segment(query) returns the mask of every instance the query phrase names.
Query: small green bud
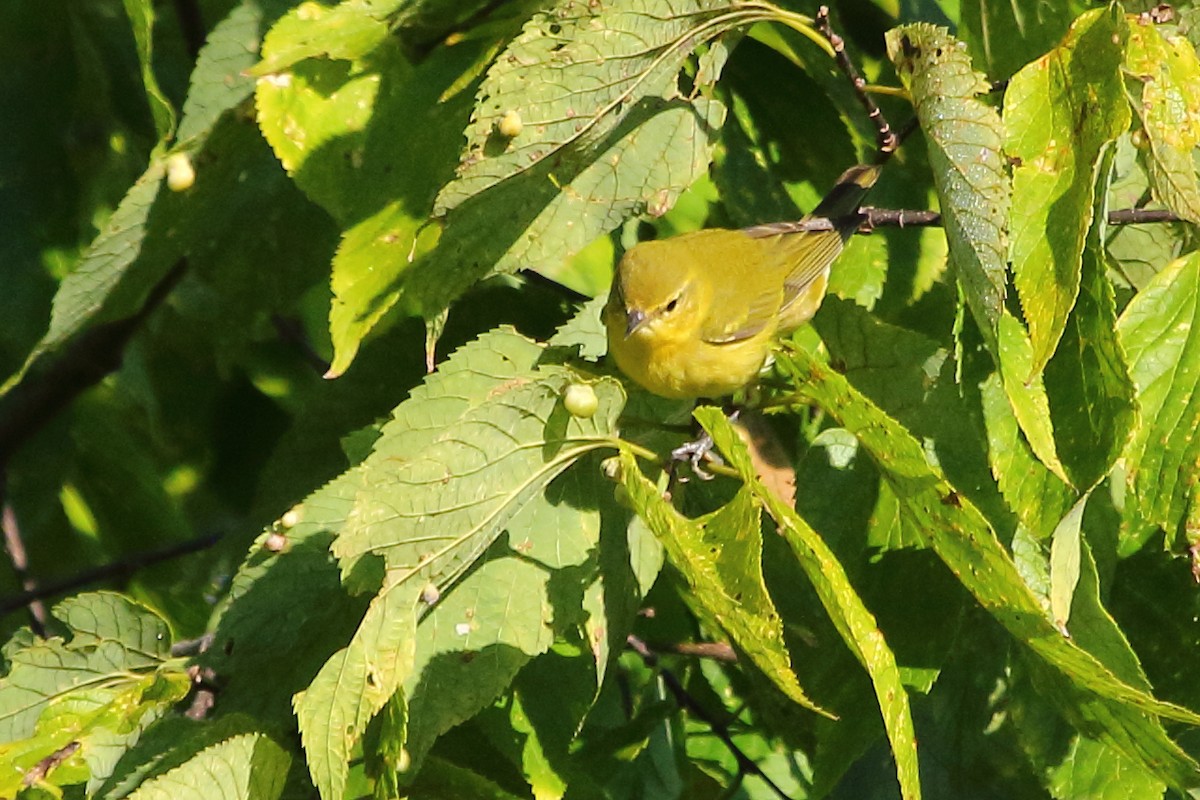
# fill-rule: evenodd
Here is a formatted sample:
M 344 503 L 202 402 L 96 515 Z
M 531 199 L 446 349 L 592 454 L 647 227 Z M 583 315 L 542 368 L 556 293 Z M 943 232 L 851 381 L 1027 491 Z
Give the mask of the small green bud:
M 563 395 L 564 406 L 571 415 L 580 418 L 589 418 L 595 414 L 599 405 L 598 397 L 591 385 L 579 383 L 572 383 L 565 388 Z

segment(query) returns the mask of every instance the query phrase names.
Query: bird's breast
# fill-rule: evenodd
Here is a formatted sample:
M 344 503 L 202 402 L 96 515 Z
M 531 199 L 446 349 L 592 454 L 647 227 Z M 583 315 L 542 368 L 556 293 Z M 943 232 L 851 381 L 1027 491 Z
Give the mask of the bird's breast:
M 654 331 L 639 331 L 612 348 L 619 368 L 638 383 L 653 393 L 672 398 L 725 397 L 755 379 L 766 358 L 771 336 L 754 337 L 732 343 L 714 344 L 700 338 L 676 339 L 654 335 Z

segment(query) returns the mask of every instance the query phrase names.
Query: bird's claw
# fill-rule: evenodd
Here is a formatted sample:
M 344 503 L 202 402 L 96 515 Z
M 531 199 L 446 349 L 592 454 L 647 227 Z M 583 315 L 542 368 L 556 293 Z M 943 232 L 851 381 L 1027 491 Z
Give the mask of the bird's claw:
M 703 468 L 702 461 L 720 464 L 724 463 L 720 456 L 714 451 L 715 444 L 711 436 L 704 434 L 703 436 L 674 449 L 671 454 L 673 460 L 690 462 L 694 474 L 702 480 L 712 480 L 715 476 Z

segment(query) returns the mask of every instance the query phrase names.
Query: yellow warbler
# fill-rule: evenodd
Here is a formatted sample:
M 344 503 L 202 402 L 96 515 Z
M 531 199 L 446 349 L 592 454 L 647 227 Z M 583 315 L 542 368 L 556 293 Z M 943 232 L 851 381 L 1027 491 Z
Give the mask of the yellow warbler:
M 861 165 L 848 169 L 814 211 L 799 222 L 761 225 L 739 230 L 709 229 L 636 245 L 621 259 L 604 314 L 610 350 L 622 372 L 653 393 L 672 398 L 722 397 L 752 382 L 762 368 L 777 336 L 791 332 L 813 316 L 825 295 L 830 266 L 861 221 L 856 213 L 864 197 L 878 177 L 880 167 Z M 820 220 L 830 221 L 822 230 Z

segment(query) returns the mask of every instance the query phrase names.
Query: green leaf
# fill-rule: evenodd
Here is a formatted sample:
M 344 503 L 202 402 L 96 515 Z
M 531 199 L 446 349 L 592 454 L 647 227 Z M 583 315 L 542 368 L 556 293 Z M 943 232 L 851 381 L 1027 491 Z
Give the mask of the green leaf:
M 727 31 L 762 17 L 762 11 L 739 10 L 724 0 L 687 0 L 683 3 L 653 2 L 632 3 L 625 0 L 609 4 L 561 3 L 555 11 L 536 15 L 489 69 L 478 94 L 478 104 L 466 131 L 467 145 L 456 179 L 439 194 L 435 213 L 443 214 L 499 183 L 536 168 L 543 161 L 593 160 L 598 147 L 620 128 L 625 117 L 647 102 L 680 100 L 679 71 L 694 49 Z M 690 149 L 707 165 L 706 136 L 695 139 L 675 139 L 692 143 Z M 658 215 L 670 207 L 673 197 L 665 191 L 657 201 Z M 719 69 L 697 78 L 708 81 L 697 89 L 708 88 L 719 76 Z M 650 181 L 656 186 L 670 176 L 661 172 Z M 699 174 L 695 168 L 691 177 L 681 181 L 683 189 Z M 549 174 L 574 172 L 565 164 Z M 619 153 L 612 154 L 610 166 L 618 166 Z M 718 127 L 721 121 L 705 114 Z
M 785 26 L 761 24 L 751 29 L 732 53 L 720 83 L 732 113 L 721 135 L 722 143 L 711 175 L 721 190 L 721 201 L 734 226 L 744 227 L 768 221 L 800 218 L 799 206 L 811 209 L 847 165 L 858 162 L 857 146 L 868 141 L 852 124 L 868 122 L 852 98 L 843 77 L 829 67 L 826 54 Z M 779 103 L 779 86 L 788 85 L 788 103 Z M 812 135 L 821 130 L 827 135 Z
M 410 707 L 408 750 L 412 772 L 418 769 L 437 737 L 478 713 L 509 687 L 519 671 L 532 657 L 544 652 L 554 640 L 553 609 L 547 597 L 549 580 L 556 573 L 514 555 L 489 559 L 444 595 L 423 617 L 416 636 L 417 659 L 404 688 Z
M 1171 223 L 1150 223 L 1109 226 L 1105 238 L 1106 251 L 1120 277 L 1112 279 L 1135 290 L 1141 290 L 1156 273 L 1190 247 L 1189 240 L 1194 226 L 1185 222 Z M 1132 135 L 1124 135 L 1117 140 L 1113 176 L 1109 191 L 1109 207 L 1114 209 L 1144 206 L 1151 195 L 1149 178 L 1141 152 L 1134 145 Z
M 160 191 L 165 173 L 165 155 L 157 152 L 54 296 L 48 329 L 21 369 L 0 388 L 0 395 L 35 375 L 47 357 L 100 322 L 129 319 L 143 307 L 148 294 L 190 248 L 210 239 L 211 231 L 224 229 L 244 208 L 259 199 L 253 191 L 229 192 L 229 187 L 241 181 L 252 187 L 259 183 L 256 142 L 246 137 L 241 123 L 218 124 L 235 105 L 247 97 L 252 85 L 235 77 L 220 88 L 216 87 L 243 63 L 236 55 L 246 56 L 246 41 L 262 18 L 248 12 L 236 12 L 214 30 L 198 60 L 192 88 L 198 93 L 194 102 L 186 103 L 178 134 L 195 161 L 207 159 L 208 165 L 198 167 L 196 186 L 184 194 Z
M 1084 525 L 1092 530 L 1080 542 L 1078 570 L 1078 580 L 1070 602 L 1070 634 L 1079 646 L 1092 654 L 1122 680 L 1131 686 L 1149 692 L 1151 687 L 1138 658 L 1121 628 L 1106 609 L 1101 599 L 1102 589 L 1092 545 L 1096 538 L 1095 525 L 1085 521 Z
M 962 361 L 951 358 L 947 348 L 917 332 L 886 323 L 852 303 L 828 297 L 813 322 L 829 352 L 829 362 L 845 375 L 851 384 L 919 437 L 953 483 L 964 491 L 1000 530 L 1010 530 L 1012 517 L 991 477 L 986 456 L 986 430 L 976 390 L 993 367 L 991 358 L 979 348 Z M 879 499 L 868 524 L 870 545 L 891 549 L 922 546 L 925 537 L 905 527 L 913 520 L 898 514 L 895 496 L 885 484 L 871 490 Z M 828 538 L 845 527 L 847 536 L 856 536 L 839 489 L 826 492 L 803 493 L 797 509 Z M 840 430 L 837 445 L 844 453 L 859 447 L 852 433 Z M 822 503 L 830 509 L 823 517 L 813 517 L 813 511 Z M 820 438 L 834 435 L 834 429 L 826 429 Z M 873 467 L 864 465 L 861 470 L 873 472 Z
M 911 97 L 929 145 L 929 158 L 936 185 L 951 259 L 972 313 L 992 354 L 998 353 L 998 328 L 1005 297 L 1007 247 L 1006 230 L 1011 193 L 1003 151 L 1003 127 L 996 111 L 976 98 L 990 88 L 985 78 L 974 70 L 961 44 L 940 27 L 919 23 L 890 30 L 886 37 L 889 57 Z
M 559 13 L 537 17 L 497 61 L 481 89 L 475 122 L 467 134 L 472 146 L 456 180 L 441 193 L 437 208 L 448 211 L 439 246 L 426 258 L 417 260 L 401 286 L 408 307 L 432 318 L 476 281 L 493 274 L 529 269 L 555 274 L 559 265 L 633 214 L 661 215 L 708 167 L 713 137 L 724 119 L 724 105 L 702 95 L 717 75 L 722 58 L 705 58 L 686 96 L 679 87 L 679 71 L 694 47 L 722 33 L 757 20 L 783 18 L 800 25 L 796 18 L 767 6 L 744 8 L 704 0 L 698 6 L 626 9 L 622 6 L 572 3 Z M 511 115 L 505 127 L 514 136 L 501 136 L 493 127 L 511 111 L 520 116 L 519 126 Z M 622 57 L 594 58 L 594 48 L 626 54 Z
M 355 60 L 369 53 L 381 44 L 388 36 L 388 24 L 368 3 L 352 0 L 332 7 L 309 1 L 302 2 L 277 21 L 268 33 L 264 43 L 261 62 L 248 71 L 251 76 L 260 77 L 282 72 L 300 61 L 319 56 L 343 60 Z
M 13 796 L 22 789 L 28 772 L 41 766 L 53 765 L 43 778 L 44 785 L 58 787 L 87 782 L 92 790 L 110 775 L 117 761 L 137 740 L 143 730 L 189 693 L 192 683 L 180 664 L 168 665 L 171 637 L 165 622 L 147 609 L 113 592 L 72 597 L 54 608 L 55 619 L 64 624 L 71 637 L 32 641 L 11 653 L 11 670 L 0 682 L 0 788 L 4 796 Z
M 413 796 L 428 798 L 486 798 L 486 800 L 522 800 L 522 795 L 514 794 L 488 779 L 469 769 L 440 758 L 431 758 L 412 788 Z
M 347 648 L 333 655 L 296 704 L 310 769 L 323 798 L 343 797 L 350 751 L 371 718 L 417 671 L 417 640 L 424 642 L 423 660 L 448 647 L 461 648 L 463 615 L 449 627 L 426 627 L 426 632 L 444 637 L 432 641 L 418 637 L 417 611 L 453 591 L 489 624 L 478 647 L 533 639 L 532 652 L 544 650 L 544 611 L 538 606 L 510 627 L 504 614 L 514 598 L 511 571 L 473 571 L 472 582 L 482 581 L 484 597 L 470 602 L 471 590 L 455 584 L 510 525 L 516 538 L 522 510 L 536 509 L 552 479 L 587 453 L 615 445 L 611 436 L 625 396 L 617 382 L 607 377 L 591 383 L 600 400 L 599 412 L 588 418 L 571 417 L 559 399 L 565 386 L 585 379 L 564 366 L 534 366 L 544 349 L 510 331 L 498 330 L 465 348 L 393 413 L 366 460 L 305 502 L 319 507 L 330 500 L 351 498 L 332 549 L 352 583 L 367 554 L 380 556 L 387 571 L 383 585 Z M 414 728 L 425 713 L 412 695 L 409 710 Z M 437 611 L 434 621 L 454 612 L 454 604 Z M 483 688 L 484 703 L 499 689 Z M 521 595 L 539 602 L 546 592 Z M 434 711 L 430 725 L 436 727 L 441 712 Z
M 428 607 L 417 631 L 417 662 L 405 687 L 410 709 L 409 754 L 414 772 L 436 737 L 479 712 L 511 685 L 516 674 L 531 658 L 544 652 L 556 638 L 578 641 L 583 630 L 594 630 L 599 636 L 585 641 L 601 651 L 582 658 L 590 663 L 586 687 L 589 701 L 597 689 L 596 673 L 602 674 L 611 644 L 610 632 L 624 637 L 637 606 L 613 599 L 606 605 L 584 608 L 588 594 L 621 589 L 631 598 L 641 597 L 635 586 L 612 582 L 631 571 L 628 547 L 606 556 L 613 536 L 625 536 L 623 520 L 604 523 L 601 510 L 611 485 L 603 476 L 595 459 L 586 459 L 552 483 L 544 495 L 533 500 L 507 524 L 507 539 L 496 543 L 484 562 Z M 592 614 L 585 621 L 581 609 Z
M 1083 253 L 1080 291 L 1066 323 L 1058 351 L 1046 366 L 1045 381 L 1058 456 L 1074 487 L 1088 492 L 1109 474 L 1133 433 L 1139 411 L 1126 357 L 1116 334 L 1116 315 L 1113 289 L 1107 277 L 1103 246 L 1107 215 L 1106 190 L 1115 153 L 1110 147 L 1102 157 L 1095 193 L 1095 211 Z
M 390 574 L 380 594 L 373 600 L 348 646 L 330 657 L 309 687 L 295 697 L 294 704 L 304 748 L 313 782 L 326 800 L 338 800 L 344 796 L 351 750 L 360 739 L 369 721 L 393 695 L 401 682 L 412 669 L 417 599 L 399 577 Z
M 870 675 L 894 757 L 902 797 L 913 800 L 921 797 L 915 733 L 907 696 L 896 661 L 875 620 L 851 584 L 843 567 L 821 537 L 787 504 L 765 486 L 756 475 L 748 453 L 722 412 L 712 407 L 701 407 L 695 412 L 697 418 L 713 438 L 718 447 L 742 478 L 749 493 L 768 510 L 808 577 L 843 640 Z
M 746 227 L 767 220 L 797 219 L 803 215 L 785 190 L 779 167 L 769 158 L 771 141 L 760 142 L 765 136 L 759 129 L 759 125 L 747 108 L 747 102 L 740 94 L 741 77 L 736 71 L 743 55 L 752 45 L 744 41 L 735 52 L 725 83 L 732 84 L 731 96 L 727 101 L 731 112 L 722 128 L 721 139 L 714 153 L 711 177 L 735 226 Z M 854 151 L 849 151 L 841 163 L 852 163 Z M 751 92 L 762 85 L 751 81 Z M 839 146 L 845 143 L 830 136 Z M 797 70 L 794 74 L 803 78 L 804 74 Z M 770 87 L 761 87 L 766 94 Z
M 101 592 L 81 595 L 64 601 L 54 608 L 52 615 L 66 625 L 71 634 L 69 641 L 59 637 L 36 641 L 12 654 L 10 670 L 0 683 L 0 741 L 14 741 L 29 736 L 38 717 L 49 704 L 78 691 L 101 685 L 111 686 L 127 681 L 137 681 L 139 677 L 157 670 L 169 656 L 171 637 L 166 622 L 146 608 L 116 593 Z
M 339 796 L 345 779 L 349 748 L 358 738 L 373 712 L 391 697 L 395 689 L 411 672 L 416 624 L 415 612 L 423 586 L 411 581 L 378 596 L 349 648 L 334 654 L 298 704 L 313 777 L 326 797 Z M 456 352 L 397 408 L 375 442 L 376 448 L 385 446 L 401 452 L 422 453 L 449 432 L 460 419 L 488 402 L 492 394 L 511 380 L 533 369 L 544 348 L 510 331 L 498 329 Z M 283 594 L 287 584 L 322 586 L 335 597 L 326 597 L 311 611 L 315 616 L 289 632 L 306 640 L 345 614 L 346 604 L 333 602 L 340 591 L 324 585 L 330 577 L 325 549 L 328 534 L 344 532 L 363 491 L 368 470 L 394 471 L 378 454 L 311 495 L 293 511 L 297 521 L 287 533 L 294 549 L 286 557 L 244 570 L 235 583 L 235 597 L 248 593 L 261 581 L 263 593 L 272 585 Z M 272 627 L 265 629 L 244 597 L 224 615 L 218 631 L 218 642 L 252 640 L 275 633 Z M 362 583 L 359 559 L 349 558 L 342 563 L 350 585 Z M 250 648 L 237 647 L 233 650 L 242 674 L 254 669 L 253 654 L 239 655 Z M 409 667 L 397 670 L 384 656 L 407 658 Z M 353 668 L 355 672 L 339 678 L 338 668 Z M 335 714 L 341 725 L 329 727 Z M 376 683 L 366 691 L 368 676 Z M 357 705 L 365 691 L 366 706 Z
M 345 229 L 333 266 L 332 283 L 335 299 L 330 312 L 330 331 L 335 353 L 330 375 L 342 374 L 354 358 L 363 338 L 376 326 L 400 296 L 402 278 L 437 241 L 439 230 L 427 222 L 437 190 L 452 176 L 462 120 L 467 114 L 472 97 L 460 81 L 481 69 L 495 47 L 489 38 L 480 37 L 439 49 L 417 66 L 410 65 L 395 42 L 384 42 L 360 62 L 307 60 L 284 72 L 260 78 L 256 91 L 259 125 L 284 166 L 304 191 L 337 218 Z M 269 34 L 266 43 L 267 52 L 280 44 Z
M 1022 434 L 998 374 L 993 373 L 982 385 L 982 404 L 987 432 L 987 452 L 992 471 L 1008 506 L 1037 541 L 1046 540 L 1074 502 L 1075 493 L 1066 483 L 1039 460 Z
M 600 359 L 608 350 L 607 333 L 601 314 L 609 296 L 605 293 L 582 305 L 573 317 L 556 331 L 554 336 L 549 340 L 548 344 L 555 347 L 578 347 L 579 357 L 590 360 Z
M 535 166 L 466 201 L 449 213 L 438 246 L 428 257 L 415 262 L 402 287 L 407 303 L 427 316 L 447 305 L 484 277 L 527 269 L 553 274 L 559 265 L 635 213 L 661 214 L 707 167 L 711 145 L 708 138 L 721 124 L 725 110 L 717 101 L 645 98 L 627 113 L 621 125 L 579 158 L 543 159 Z
M 364 163 L 364 130 L 372 118 L 384 68 L 401 81 L 412 69 L 391 47 L 387 49 L 392 58 L 378 58 L 366 69 L 341 61 L 316 60 L 304 62 L 288 72 L 259 79 L 255 87 L 255 102 L 259 127 L 285 169 L 307 195 L 344 224 L 351 224 L 381 202 L 377 191 L 364 193 L 363 178 L 376 165 Z M 264 52 L 270 53 L 276 44 L 273 29 L 264 41 Z
M 813 323 L 830 353 L 830 359 L 857 389 L 888 410 L 893 417 L 906 420 L 915 419 L 930 402 L 930 392 L 947 359 L 947 350 L 925 335 L 886 323 L 857 304 L 831 298 L 824 302 Z
M 1185 545 L 1182 535 L 1185 520 L 1192 518 L 1199 506 L 1196 494 L 1196 464 L 1200 462 L 1200 439 L 1193 434 L 1200 420 L 1200 343 L 1195 332 L 1200 329 L 1200 255 L 1192 254 L 1168 265 L 1129 303 L 1118 321 L 1118 336 L 1129 357 L 1131 378 L 1136 386 L 1143 419 L 1125 451 L 1127 493 L 1124 508 L 1124 523 L 1128 534 L 1139 537 L 1156 527 L 1165 531 L 1169 545 Z
M 1112 582 L 1106 587 L 1109 607 L 1135 650 L 1157 692 L 1180 703 L 1195 706 L 1200 696 L 1200 688 L 1191 678 L 1192 659 L 1200 643 L 1200 595 L 1195 590 L 1189 561 L 1154 547 L 1147 547 L 1122 560 Z
M 978 602 L 1036 655 L 1056 689 L 1099 736 L 1179 788 L 1198 784 L 1200 768 L 1163 733 L 1158 717 L 1198 724 L 1200 715 L 1155 698 L 1124 681 L 1093 656 L 1059 634 L 1019 575 L 1017 568 L 979 511 L 928 464 L 919 441 L 850 388 L 844 379 L 800 350 L 793 350 L 779 362 L 790 371 L 801 395 L 810 398 L 856 435 L 898 497 L 902 516 L 909 517 L 914 530 L 922 531 L 927 541 Z
M 164 162 L 155 160 L 130 189 L 72 273 L 64 280 L 54 298 L 51 312 L 49 328 L 35 350 L 34 355 L 58 348 L 95 318 L 137 258 L 147 234 L 149 217 L 164 181 L 165 173 Z
M 47 785 L 59 787 L 85 783 L 90 791 L 109 778 L 117 762 L 138 740 L 143 730 L 168 712 L 170 707 L 184 698 L 192 687 L 192 680 L 181 670 L 161 671 L 104 685 L 77 689 L 53 701 L 41 714 L 35 734 L 24 740 L 0 745 L 0 791 L 11 797 L 21 789 L 30 771 L 50 762 L 60 761 L 43 779 Z
M 1074 740 L 1066 757 L 1049 775 L 1049 791 L 1056 800 L 1088 800 L 1102 796 L 1108 800 L 1133 800 L 1163 796 L 1167 786 L 1140 765 L 1097 741 L 1081 736 Z
M 374 781 L 374 797 L 378 800 L 387 800 L 401 796 L 398 774 L 405 768 L 408 758 L 406 750 L 408 711 L 404 695 L 397 691 L 388 701 L 377 718 L 379 724 L 374 730 L 376 736 L 372 737 L 370 728 L 363 749 L 363 755 L 367 773 Z
M 368 552 L 383 556 L 389 569 L 399 571 L 397 579 L 420 584 L 431 582 L 441 587 L 451 584 L 492 542 L 521 508 L 540 494 L 555 476 L 590 451 L 613 446 L 614 420 L 624 401 L 618 382 L 607 377 L 592 385 L 600 397 L 600 412 L 587 419 L 572 417 L 561 404 L 560 391 L 580 377 L 565 367 L 541 367 L 531 373 L 517 374 L 491 392 L 483 403 L 465 413 L 422 449 L 412 449 L 407 437 L 391 437 L 386 426 L 372 454 L 359 470 L 360 489 L 333 552 L 344 561 L 353 561 Z
M 1077 19 L 1064 42 L 1014 75 L 1004 95 L 1005 152 L 1015 160 L 1009 216 L 1013 278 L 1033 346 L 1033 372 L 1041 371 L 1054 353 L 1078 293 L 1085 236 L 1092 223 L 1096 182 L 1101 176 L 1101 156 L 1106 146 L 1126 130 L 1131 116 L 1123 95 L 1120 68 L 1128 27 L 1118 6 L 1095 10 Z
M 546 0 L 521 0 L 498 6 L 491 4 L 490 0 L 367 0 L 378 14 L 388 13 L 392 18 L 391 27 L 400 33 L 407 46 L 414 47 L 430 47 L 463 30 L 482 19 L 487 20 L 484 25 L 506 15 L 524 20 L 535 10 L 546 6 Z
M 432 444 L 453 424 L 486 402 L 509 381 L 519 375 L 533 370 L 546 353 L 544 347 L 506 327 L 484 333 L 477 339 L 455 352 L 418 386 L 412 390 L 409 399 L 392 411 L 392 420 L 384 425 L 380 435 L 390 438 L 392 448 L 418 454 Z
M 580 731 L 590 721 L 605 714 L 604 704 L 597 693 L 611 691 L 612 681 L 599 685 L 592 656 L 561 645 L 536 659 L 522 671 L 513 687 L 513 702 L 508 725 L 509 736 L 523 737 L 520 762 L 531 788 L 540 783 L 551 787 L 561 778 L 569 786 L 602 776 L 605 772 L 585 770 Z M 621 648 L 626 647 L 627 627 L 621 633 Z M 555 686 L 555 692 L 546 691 L 547 686 Z
M 1080 575 L 1081 525 L 1084 511 L 1090 494 L 1084 494 L 1066 514 L 1052 533 L 1049 568 L 1049 601 L 1052 621 L 1062 631 L 1066 632 L 1072 603 Z
M 562 797 L 567 788 L 567 782 L 555 771 L 546 754 L 547 747 L 552 746 L 550 742 L 543 743 L 536 729 L 531 723 L 522 705 L 521 694 L 514 694 L 511 713 L 511 723 L 513 732 L 525 736 L 521 762 L 523 772 L 535 798 L 550 797 Z
M 131 24 L 136 46 L 141 75 L 147 98 L 160 142 L 168 140 L 174 133 L 176 119 L 174 110 L 159 85 L 154 73 L 153 56 L 153 32 L 155 17 L 153 5 L 149 0 L 124 0 L 124 7 Z
M 1181 217 L 1194 223 L 1200 223 L 1200 187 L 1192 154 L 1200 143 L 1200 116 L 1194 112 L 1200 105 L 1200 61 L 1191 43 L 1181 35 L 1164 35 L 1155 25 L 1137 24 L 1131 26 L 1124 64 L 1129 101 L 1139 117 L 1147 148 L 1144 155 L 1156 198 Z
M 971 44 L 974 57 L 985 65 L 989 76 L 997 80 L 1009 77 L 1019 69 L 1051 48 L 1063 37 L 1073 19 L 1087 8 L 1086 4 L 1076 0 L 1063 0 L 1053 3 L 1046 3 L 1039 0 L 1013 0 L 1003 3 L 983 2 L 979 0 L 968 0 L 961 5 L 961 36 Z
M 1030 448 L 1040 462 L 1065 484 L 1070 485 L 1070 479 L 1058 455 L 1044 376 L 1041 372 L 1034 370 L 1034 353 L 1028 332 L 1017 318 L 1005 309 L 999 318 L 999 341 L 998 362 L 1004 390 L 1014 414 Z
M 231 582 L 228 596 L 214 623 L 214 642 L 199 662 L 223 676 L 221 699 L 223 713 L 242 712 L 280 726 L 293 726 L 292 696 L 310 683 L 330 654 L 345 644 L 348 634 L 362 618 L 367 600 L 348 596 L 339 579 L 339 571 L 328 552 L 333 533 L 342 524 L 353 497 L 352 491 L 342 491 L 336 484 L 319 491 L 285 515 L 291 526 L 276 525 L 260 534 Z M 287 546 L 281 553 L 268 549 L 269 538 L 281 534 Z M 279 671 L 279 652 L 290 652 L 287 670 Z M 305 641 L 305 647 L 289 651 L 292 642 Z M 264 682 L 263 675 L 274 676 Z
M 255 81 L 246 72 L 257 60 L 258 50 L 257 43 L 270 19 L 259 3 L 245 3 L 236 7 L 208 33 L 204 47 L 200 50 L 191 77 L 178 131 L 178 142 L 192 146 L 196 137 L 203 137 L 226 111 L 238 105 L 252 94 Z
M 285 750 L 264 734 L 252 733 L 233 737 L 199 753 L 186 763 L 145 783 L 127 797 L 131 800 L 275 800 L 282 794 L 286 776 L 291 759 Z
M 749 491 L 741 489 L 729 503 L 712 513 L 694 520 L 681 515 L 662 495 L 657 487 L 642 473 L 631 453 L 623 451 L 621 457 L 622 482 L 636 511 L 661 540 L 672 564 L 684 575 L 703 614 L 727 633 L 736 646 L 789 698 L 807 709 L 830 716 L 805 694 L 793 670 L 783 635 L 783 626 L 762 578 L 762 542 L 760 505 Z
M 259 733 L 263 721 L 223 709 L 221 714 L 199 722 L 178 714 L 168 715 L 152 724 L 131 748 L 122 754 L 112 773 L 96 791 L 89 788 L 89 796 L 109 800 L 118 800 L 127 796 L 139 786 L 186 763 L 202 751 L 237 735 Z

